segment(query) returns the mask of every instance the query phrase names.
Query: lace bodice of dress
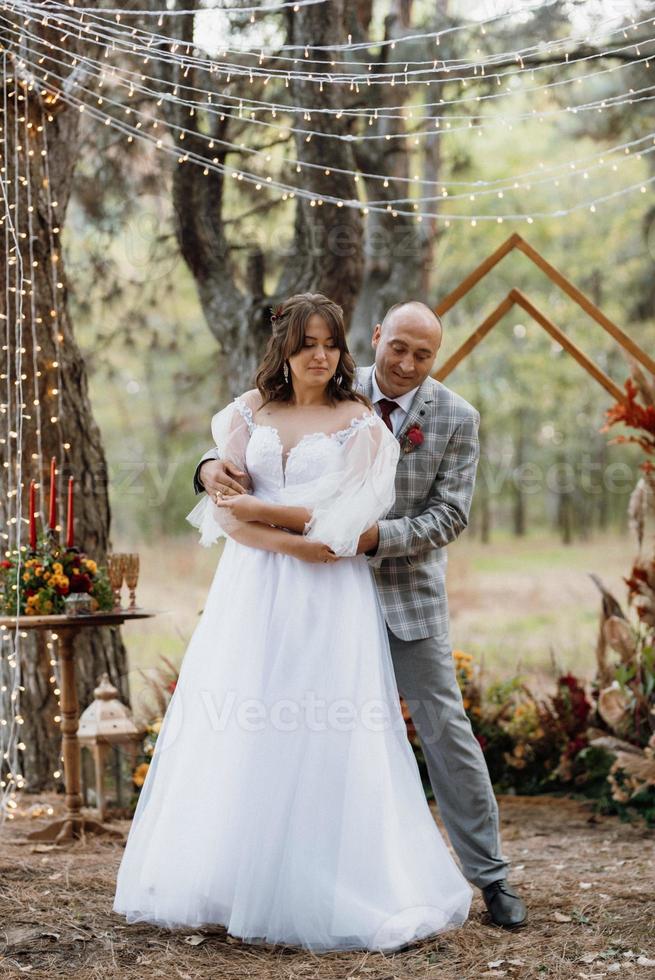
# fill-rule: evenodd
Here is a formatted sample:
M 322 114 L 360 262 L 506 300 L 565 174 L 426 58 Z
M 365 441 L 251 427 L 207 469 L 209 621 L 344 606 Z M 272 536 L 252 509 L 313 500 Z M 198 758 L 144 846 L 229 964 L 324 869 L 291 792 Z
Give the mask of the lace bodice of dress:
M 342 465 L 342 454 L 339 449 L 358 428 L 375 423 L 375 415 L 365 415 L 355 418 L 348 427 L 331 434 L 320 432 L 306 434 L 285 456 L 277 427 L 255 423 L 251 409 L 238 397 L 235 401 L 238 409 L 248 426 L 250 437 L 246 451 L 246 465 L 253 484 L 253 490 L 256 496 L 274 500 L 284 487 L 307 483 L 334 471 Z

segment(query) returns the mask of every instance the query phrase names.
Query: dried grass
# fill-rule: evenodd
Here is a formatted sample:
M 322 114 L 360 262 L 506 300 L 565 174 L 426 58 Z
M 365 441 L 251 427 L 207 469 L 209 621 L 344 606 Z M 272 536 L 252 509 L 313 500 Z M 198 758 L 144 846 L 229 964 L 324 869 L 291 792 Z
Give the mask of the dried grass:
M 652 836 L 643 825 L 623 825 L 615 818 L 593 818 L 588 805 L 567 799 L 505 797 L 500 799 L 504 848 L 512 863 L 511 881 L 520 889 L 529 904 L 530 926 L 513 934 L 490 926 L 481 898 L 477 892 L 470 918 L 462 929 L 392 955 L 362 952 L 316 955 L 290 948 L 248 946 L 227 935 L 223 929 L 165 931 L 145 924 L 129 925 L 111 911 L 116 870 L 122 853 L 121 843 L 97 837 L 56 848 L 23 840 L 24 832 L 41 823 L 20 818 L 6 827 L 0 849 L 0 977 L 24 975 L 47 980 L 66 976 L 84 980 L 163 978 L 234 980 L 249 977 L 265 980 L 324 978 L 328 980 L 471 980 L 502 976 L 524 980 L 617 977 L 653 978 L 655 968 L 638 963 L 639 956 L 655 960 Z

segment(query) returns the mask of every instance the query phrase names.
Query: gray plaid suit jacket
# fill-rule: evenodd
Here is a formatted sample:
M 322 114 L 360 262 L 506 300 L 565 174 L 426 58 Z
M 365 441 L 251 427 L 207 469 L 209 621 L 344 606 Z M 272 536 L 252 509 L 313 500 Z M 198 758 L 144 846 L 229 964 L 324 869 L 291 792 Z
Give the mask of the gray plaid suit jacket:
M 407 452 L 401 450 L 396 476 L 394 506 L 385 519 L 379 522 L 379 545 L 375 556 L 369 559 L 387 625 L 402 640 L 416 640 L 446 632 L 448 628 L 448 604 L 446 590 L 447 545 L 467 527 L 479 456 L 478 432 L 480 420 L 479 412 L 464 399 L 441 383 L 428 377 L 418 389 L 398 435 L 402 447 L 407 445 L 406 432 L 413 427 L 421 427 L 423 443 Z M 373 366 L 358 369 L 358 383 L 361 391 L 371 399 Z M 197 475 L 204 460 L 220 457 L 217 447 L 203 456 L 194 475 L 195 493 L 204 492 Z

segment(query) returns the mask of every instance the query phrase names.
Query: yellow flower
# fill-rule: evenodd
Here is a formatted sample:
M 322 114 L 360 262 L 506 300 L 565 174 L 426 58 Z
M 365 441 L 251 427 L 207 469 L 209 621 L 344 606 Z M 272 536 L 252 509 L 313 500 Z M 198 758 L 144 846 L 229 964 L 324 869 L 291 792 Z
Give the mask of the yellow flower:
M 79 575 L 80 571 L 79 567 L 73 567 L 72 571 L 74 575 Z
M 50 581 L 52 577 L 52 573 L 48 572 L 46 572 L 43 577 L 46 582 L 48 582 Z
M 144 783 L 149 767 L 149 763 L 145 762 L 136 767 L 133 773 L 132 780 L 137 787 L 142 787 Z
M 22 575 L 23 581 L 29 581 L 31 577 L 31 573 L 29 572 L 27 572 Z
M 60 562 L 57 562 L 53 563 L 53 571 L 57 574 L 62 574 L 63 572 L 63 566 Z
M 93 574 L 95 574 L 97 570 L 97 565 L 95 561 L 91 559 L 86 559 L 85 562 L 86 568 Z

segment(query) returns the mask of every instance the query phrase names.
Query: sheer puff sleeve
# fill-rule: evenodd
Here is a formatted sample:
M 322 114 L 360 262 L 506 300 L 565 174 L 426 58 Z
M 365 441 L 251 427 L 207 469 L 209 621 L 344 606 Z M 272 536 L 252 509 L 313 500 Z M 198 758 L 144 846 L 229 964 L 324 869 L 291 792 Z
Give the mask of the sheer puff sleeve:
M 388 513 L 395 500 L 394 484 L 400 449 L 398 441 L 375 413 L 368 412 L 353 421 L 347 429 L 334 435 L 340 445 L 339 461 L 336 466 L 311 484 L 289 488 L 284 495 L 288 504 L 304 503 L 312 512 L 312 517 L 305 526 L 304 533 L 308 538 L 328 545 L 338 556 L 347 557 L 356 555 L 360 535 Z
M 261 397 L 255 388 L 239 397 L 212 417 L 211 424 L 212 437 L 221 459 L 232 463 L 242 470 L 246 469 L 245 461 L 246 449 L 254 426 L 253 413 L 261 402 Z M 239 523 L 226 508 L 218 508 L 210 496 L 206 493 L 197 505 L 186 516 L 186 520 L 200 531 L 200 544 L 207 548 L 223 537 L 227 537 Z

